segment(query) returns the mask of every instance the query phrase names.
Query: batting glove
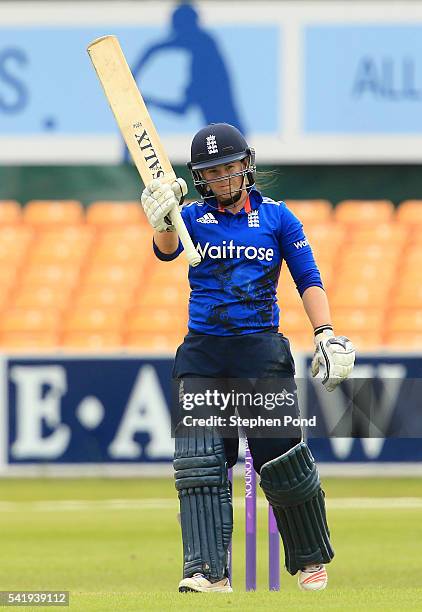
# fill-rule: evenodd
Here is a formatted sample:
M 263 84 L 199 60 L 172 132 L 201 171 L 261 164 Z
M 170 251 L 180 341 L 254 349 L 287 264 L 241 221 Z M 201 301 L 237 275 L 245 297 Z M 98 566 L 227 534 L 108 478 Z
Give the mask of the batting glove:
M 176 231 L 171 222 L 169 214 L 172 209 L 176 206 L 181 206 L 188 190 L 186 182 L 182 178 L 178 178 L 170 185 L 166 183 L 162 183 L 159 179 L 155 179 L 144 188 L 141 197 L 141 203 L 149 222 L 155 230 L 161 232 Z
M 316 377 L 319 372 L 322 378 L 322 383 L 328 391 L 332 391 L 345 379 L 349 376 L 353 369 L 355 360 L 355 350 L 351 341 L 346 336 L 335 336 L 332 327 L 328 325 L 324 325 L 315 329 L 315 350 L 311 366 L 312 377 Z

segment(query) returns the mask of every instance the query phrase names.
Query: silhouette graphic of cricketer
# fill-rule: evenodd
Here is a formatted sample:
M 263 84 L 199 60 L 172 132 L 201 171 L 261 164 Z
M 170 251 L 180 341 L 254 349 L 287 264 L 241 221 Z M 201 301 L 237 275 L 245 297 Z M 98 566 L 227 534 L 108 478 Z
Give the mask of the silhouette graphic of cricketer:
M 181 3 L 175 10 L 172 16 L 172 27 L 169 37 L 147 49 L 132 69 L 136 80 L 146 63 L 153 55 L 162 51 L 175 49 L 187 51 L 191 58 L 189 83 L 184 93 L 184 99 L 177 103 L 156 99 L 150 96 L 144 99 L 149 107 L 153 106 L 180 115 L 186 114 L 191 106 L 198 106 L 203 116 L 204 125 L 211 123 L 225 122 L 235 126 L 244 134 L 245 128 L 241 121 L 234 101 L 229 73 L 215 39 L 198 24 L 198 13 L 190 3 Z

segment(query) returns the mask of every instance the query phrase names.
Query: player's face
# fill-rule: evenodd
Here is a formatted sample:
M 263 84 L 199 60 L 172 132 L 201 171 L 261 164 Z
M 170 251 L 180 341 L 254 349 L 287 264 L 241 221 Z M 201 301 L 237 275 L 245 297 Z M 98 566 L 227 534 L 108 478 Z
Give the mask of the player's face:
M 245 167 L 245 162 L 241 160 L 215 166 L 211 168 L 205 169 L 202 172 L 203 179 L 207 181 L 212 181 L 209 186 L 217 199 L 223 205 L 227 205 L 232 204 L 240 199 L 241 194 L 244 181 L 243 175 L 227 178 L 231 175 L 242 172 Z

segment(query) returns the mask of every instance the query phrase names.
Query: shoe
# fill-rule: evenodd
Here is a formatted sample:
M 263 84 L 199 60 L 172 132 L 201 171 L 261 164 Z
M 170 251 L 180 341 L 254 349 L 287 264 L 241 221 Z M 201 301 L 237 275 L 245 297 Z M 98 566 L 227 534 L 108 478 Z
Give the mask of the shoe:
M 191 577 L 182 579 L 179 585 L 179 592 L 221 592 L 228 593 L 233 591 L 228 578 L 224 578 L 217 582 L 211 583 L 202 573 L 196 573 Z
M 311 565 L 313 566 L 308 566 L 299 572 L 298 581 L 298 585 L 301 590 L 308 591 L 324 590 L 326 588 L 328 581 L 328 576 L 324 565 Z

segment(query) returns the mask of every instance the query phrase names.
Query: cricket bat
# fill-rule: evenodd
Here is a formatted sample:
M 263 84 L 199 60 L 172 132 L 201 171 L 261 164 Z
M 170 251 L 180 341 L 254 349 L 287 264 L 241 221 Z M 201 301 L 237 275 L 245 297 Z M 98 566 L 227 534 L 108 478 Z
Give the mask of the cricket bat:
M 116 36 L 108 35 L 96 39 L 88 46 L 87 50 L 98 76 L 123 137 L 127 145 L 137 169 L 145 185 L 158 178 L 171 184 L 177 178 L 153 123 L 143 99 L 128 65 L 118 40 Z M 183 245 L 190 266 L 196 266 L 200 263 L 201 258 L 193 243 L 181 216 L 179 209 L 176 205 L 170 213 L 171 220 Z

